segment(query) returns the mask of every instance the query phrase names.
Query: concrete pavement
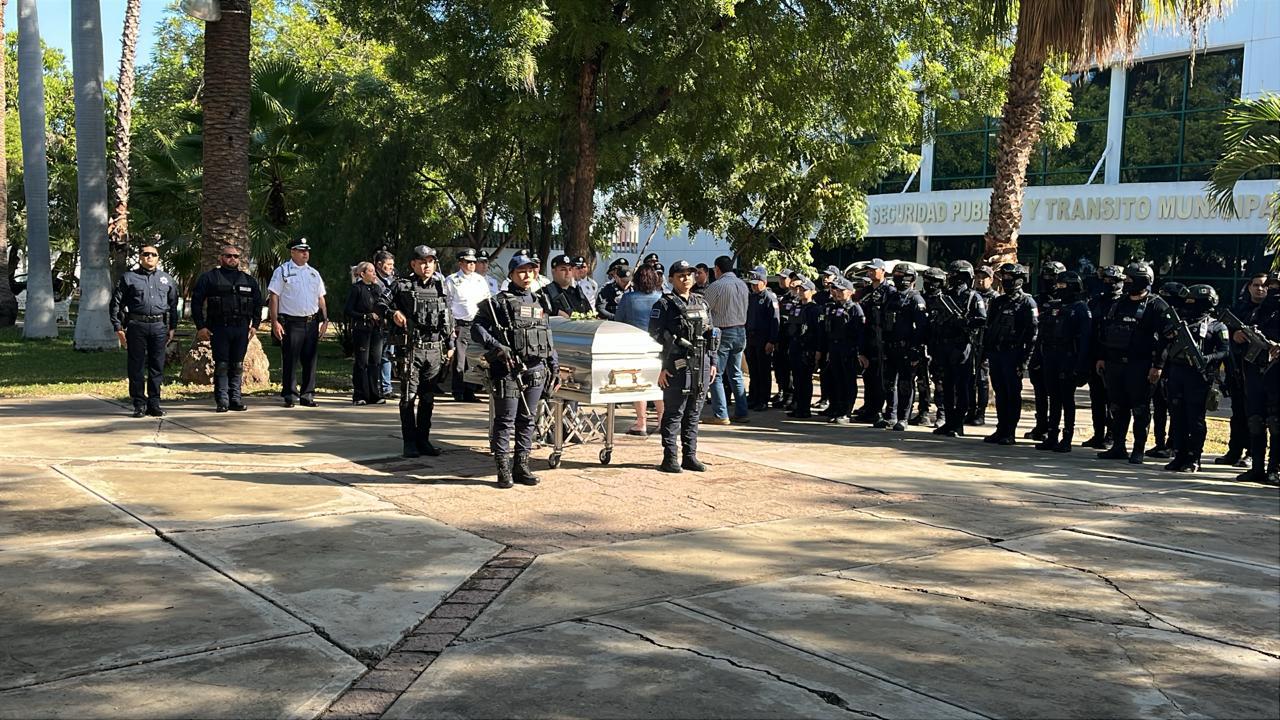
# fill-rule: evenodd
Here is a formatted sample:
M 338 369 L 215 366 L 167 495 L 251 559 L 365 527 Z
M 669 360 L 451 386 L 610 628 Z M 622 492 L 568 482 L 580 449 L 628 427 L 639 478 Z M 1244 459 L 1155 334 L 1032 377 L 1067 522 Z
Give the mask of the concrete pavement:
M 446 450 L 440 458 L 399 460 L 395 406 L 354 407 L 337 397 L 291 411 L 259 399 L 248 413 L 216 415 L 204 404 L 175 405 L 164 420 L 126 418 L 125 408 L 95 397 L 0 401 L 6 437 L 0 460 L 0 718 L 11 717 L 967 717 L 1278 717 L 1280 712 L 1280 504 L 1275 489 L 1234 483 L 1224 469 L 1188 476 L 1097 460 L 1083 450 L 1066 455 L 938 438 L 920 429 L 899 433 L 789 421 L 776 412 L 757 414 L 749 425 L 705 428 L 701 448 L 709 473 L 659 474 L 657 439 L 620 438 L 610 466 L 600 466 L 594 446 L 569 447 L 558 470 L 539 469 L 543 485 L 500 492 L 492 487 L 482 406 L 439 402 L 433 439 Z

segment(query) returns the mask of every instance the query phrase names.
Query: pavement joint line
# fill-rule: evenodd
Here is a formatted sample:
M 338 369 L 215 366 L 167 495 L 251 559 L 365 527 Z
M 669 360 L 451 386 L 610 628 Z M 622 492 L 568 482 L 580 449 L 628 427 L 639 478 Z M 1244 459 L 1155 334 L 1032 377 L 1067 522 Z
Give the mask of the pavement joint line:
M 342 711 L 342 701 L 350 695 L 361 695 L 373 692 L 386 696 L 380 700 L 381 708 L 375 713 L 363 713 L 375 717 L 383 716 L 421 676 L 444 650 L 458 644 L 458 639 L 482 612 L 507 589 L 538 556 L 532 553 L 504 546 L 439 602 L 435 608 L 400 639 L 386 655 L 368 669 L 332 701 L 318 717 L 324 720 L 336 720 L 352 715 Z M 414 671 L 400 674 L 404 681 L 385 682 L 376 689 L 360 686 L 375 673 L 406 669 Z M 424 637 L 441 637 L 442 649 L 425 651 L 405 650 L 406 646 L 413 647 L 416 639 Z M 476 607 L 476 611 L 468 617 L 458 617 L 441 613 L 446 605 Z M 488 599 L 480 603 L 452 601 L 463 592 L 482 592 L 488 594 Z M 476 591 L 472 585 L 475 581 L 502 579 L 503 585 L 497 590 Z M 486 572 L 495 569 L 514 571 L 509 578 L 490 578 Z M 430 632 L 433 626 L 442 624 L 457 629 L 445 632 Z M 400 665 L 405 662 L 412 663 L 408 669 Z M 447 642 L 442 641 L 444 636 L 451 636 Z
M 989 720 L 997 720 L 994 717 L 954 701 L 911 686 L 904 681 L 890 676 L 875 668 L 827 653 L 819 649 L 807 647 L 779 638 L 753 628 L 737 624 L 705 610 L 687 605 L 673 599 L 670 603 L 689 612 L 744 633 L 760 638 L 768 642 L 786 647 L 803 654 L 812 656 L 869 677 Z
M 166 530 L 165 532 L 171 535 L 185 535 L 201 533 L 215 532 L 226 530 L 256 527 L 321 518 L 385 512 L 389 512 L 389 508 L 367 508 L 365 509 L 339 510 L 307 514 L 294 517 L 274 519 L 212 527 L 183 528 Z
M 1071 565 L 995 543 L 993 547 L 1038 561 L 1081 572 L 1096 577 L 1127 599 L 1139 610 L 1168 628 L 1151 627 L 1153 629 L 1178 634 L 1253 652 L 1276 659 L 1280 659 L 1280 654 L 1266 651 L 1244 644 L 1205 635 L 1188 630 L 1168 620 L 1147 608 L 1139 601 L 1121 588 L 1118 584 L 1103 574 L 1090 569 Z M 1115 626 L 1119 623 L 1107 623 Z
M 1061 529 L 1066 531 L 1097 538 L 1132 544 L 1189 555 L 1209 558 L 1217 561 L 1248 566 L 1273 572 L 1280 572 L 1280 565 L 1269 565 L 1244 559 L 1230 557 L 1204 551 L 1187 549 L 1117 534 L 1110 534 L 1079 527 L 1070 526 Z
M 960 532 L 985 541 L 989 544 L 992 544 L 1003 541 L 1005 538 L 981 535 L 981 534 L 959 528 L 930 523 L 916 518 L 904 517 L 903 518 L 879 515 L 865 509 L 855 507 L 854 511 L 875 518 L 888 521 L 901 521 L 914 523 L 938 529 Z M 1040 534 L 1040 532 L 1027 533 L 1030 535 Z
M 57 472 L 119 510 L 129 515 L 153 531 L 160 540 L 241 588 L 245 590 L 294 619 L 311 628 L 315 634 L 345 653 L 357 659 L 357 655 L 344 647 L 328 634 L 324 628 L 298 615 L 269 596 L 223 571 L 191 550 L 183 546 L 159 528 L 147 521 L 141 516 L 118 504 L 89 487 L 57 466 L 50 466 Z
M 1111 634 L 1112 639 L 1121 650 L 1131 665 L 1139 668 L 1147 674 L 1153 688 L 1167 701 L 1185 717 L 1190 717 L 1188 713 L 1161 687 L 1155 674 L 1144 664 L 1134 658 L 1129 651 L 1128 647 L 1119 638 L 1124 631 L 1123 627 L 1117 627 L 1115 632 Z
M 309 635 L 311 631 L 296 631 L 235 643 L 217 645 L 200 649 L 103 666 L 70 673 L 53 678 L 4 688 L 0 690 L 0 697 L 21 690 L 29 689 L 77 678 L 128 668 L 191 657 L 218 651 L 247 647 L 293 637 L 303 637 Z
M 783 683 L 800 689 L 817 697 L 827 704 L 857 715 L 882 720 L 888 720 L 882 716 L 872 712 L 854 708 L 838 693 L 827 690 L 820 690 L 786 678 L 774 671 L 741 663 L 733 659 L 703 652 L 693 648 L 664 644 L 640 632 L 620 626 L 592 619 L 573 621 L 582 624 L 610 628 L 638 638 L 656 647 L 671 650 L 687 652 L 700 657 L 723 662 L 740 669 L 763 674 Z

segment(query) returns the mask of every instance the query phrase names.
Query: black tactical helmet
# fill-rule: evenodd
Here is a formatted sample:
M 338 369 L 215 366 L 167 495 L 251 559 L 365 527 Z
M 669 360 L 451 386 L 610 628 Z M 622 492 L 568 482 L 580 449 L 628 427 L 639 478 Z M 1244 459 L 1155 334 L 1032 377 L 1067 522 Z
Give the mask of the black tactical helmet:
M 1125 273 L 1124 268 L 1118 265 L 1110 265 L 1099 268 L 1099 275 L 1103 280 L 1108 279 L 1123 280 Z
M 913 280 L 916 278 L 917 274 L 916 270 L 909 265 L 900 263 L 894 267 L 893 276 L 897 277 L 899 276 L 909 278 Z
M 1025 266 L 1017 263 L 1004 263 L 997 268 L 997 273 L 1001 275 L 1013 275 L 1017 278 L 1025 281 L 1027 278 L 1027 270 Z
M 1066 267 L 1063 263 L 1056 261 L 1048 261 L 1042 264 L 1040 274 L 1041 278 L 1056 280 L 1060 274 L 1066 271 Z
M 1205 313 L 1210 311 L 1218 305 L 1219 299 L 1216 290 L 1213 286 L 1205 284 L 1197 284 L 1189 287 L 1183 303 L 1192 304 L 1199 313 Z
M 975 276 L 975 271 L 973 266 L 968 260 L 958 260 L 952 262 L 948 268 L 949 276 L 953 284 L 971 284 Z
M 1064 271 L 1057 274 L 1055 279 L 1055 283 L 1065 285 L 1065 290 L 1072 294 L 1081 294 L 1084 290 L 1084 284 L 1083 279 L 1078 272 L 1072 271 Z
M 1184 284 L 1174 281 L 1169 281 L 1162 284 L 1158 292 L 1160 296 L 1172 305 L 1181 300 L 1188 297 L 1188 288 Z
M 931 285 L 942 285 L 946 280 L 947 276 L 946 272 L 939 268 L 931 267 L 923 272 L 924 282 Z
M 1124 268 L 1123 275 L 1136 281 L 1145 280 L 1147 287 L 1154 282 L 1154 272 L 1148 263 L 1139 261 L 1131 263 Z

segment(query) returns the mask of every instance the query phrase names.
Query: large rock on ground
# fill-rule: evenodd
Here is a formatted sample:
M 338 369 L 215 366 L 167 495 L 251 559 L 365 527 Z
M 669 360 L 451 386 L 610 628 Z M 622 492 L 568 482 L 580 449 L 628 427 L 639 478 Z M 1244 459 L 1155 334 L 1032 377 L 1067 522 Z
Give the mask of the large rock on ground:
M 196 342 L 183 358 L 179 380 L 185 384 L 211 386 L 213 382 L 214 364 L 210 342 Z M 269 381 L 269 361 L 256 333 L 250 340 L 244 363 L 244 376 L 243 383 L 245 387 L 266 386 Z

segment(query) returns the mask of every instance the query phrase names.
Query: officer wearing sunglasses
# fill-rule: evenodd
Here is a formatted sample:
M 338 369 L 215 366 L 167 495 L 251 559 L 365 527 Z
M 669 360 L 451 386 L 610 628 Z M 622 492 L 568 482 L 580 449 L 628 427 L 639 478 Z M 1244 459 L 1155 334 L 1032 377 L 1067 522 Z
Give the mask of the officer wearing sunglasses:
M 155 246 L 146 245 L 141 248 L 138 266 L 121 276 L 112 294 L 109 309 L 112 323 L 121 345 L 127 349 L 127 366 L 129 381 L 129 391 L 133 406 L 133 417 L 140 418 L 145 414 L 154 417 L 164 417 L 160 401 L 167 343 L 173 339 L 178 320 L 177 305 L 178 295 L 176 282 L 169 274 L 158 268 L 159 256 Z
M 214 361 L 214 398 L 216 412 L 243 411 L 247 409 L 242 400 L 244 361 L 250 339 L 260 322 L 263 299 L 258 282 L 240 268 L 242 253 L 236 245 L 228 244 L 221 247 L 219 267 L 208 271 L 198 278 L 192 293 L 192 318 L 198 329 L 197 340 L 210 342 Z

